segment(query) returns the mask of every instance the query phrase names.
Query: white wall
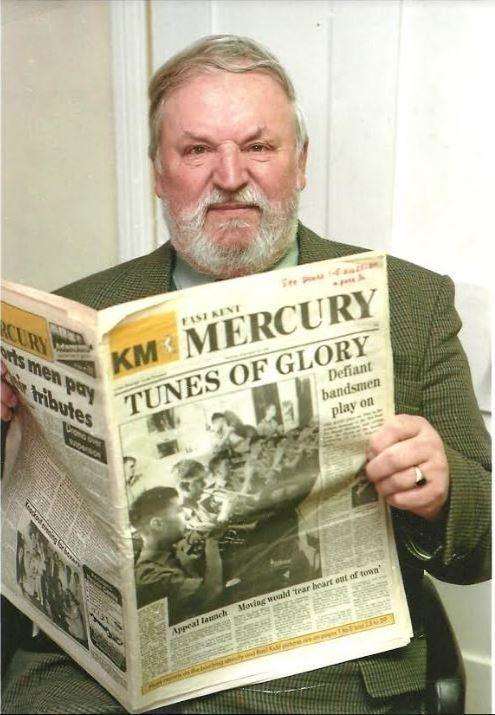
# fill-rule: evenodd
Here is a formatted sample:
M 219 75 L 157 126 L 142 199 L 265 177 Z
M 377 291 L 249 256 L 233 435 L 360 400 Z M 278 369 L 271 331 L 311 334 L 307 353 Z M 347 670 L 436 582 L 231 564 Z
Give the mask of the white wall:
M 416 3 L 408 0 L 403 4 L 398 65 L 399 71 L 396 129 L 396 147 L 394 211 L 389 249 L 393 253 L 451 276 L 457 284 L 457 304 L 465 326 L 461 335 L 469 356 L 480 406 L 488 417 L 490 410 L 490 337 L 487 329 L 490 307 L 488 288 L 492 285 L 492 262 L 486 258 L 491 255 L 495 224 L 493 218 L 493 189 L 495 182 L 492 133 L 495 122 L 494 104 L 487 94 L 495 58 L 492 39 L 495 26 L 495 3 L 443 2 Z
M 117 244 L 116 180 L 109 16 L 107 3 L 88 0 L 5 0 L 2 4 L 2 93 L 2 159 L 3 165 L 2 230 L 2 274 L 4 278 L 50 290 L 117 262 Z
M 410 259 L 420 256 L 435 270 L 447 272 L 460 280 L 478 285 L 491 286 L 491 265 L 480 258 L 489 253 L 493 235 L 493 186 L 495 178 L 492 135 L 495 118 L 494 105 L 489 88 L 493 80 L 495 6 L 494 2 L 435 2 L 419 3 L 408 0 L 403 6 L 400 43 L 397 121 L 395 206 L 391 247 Z

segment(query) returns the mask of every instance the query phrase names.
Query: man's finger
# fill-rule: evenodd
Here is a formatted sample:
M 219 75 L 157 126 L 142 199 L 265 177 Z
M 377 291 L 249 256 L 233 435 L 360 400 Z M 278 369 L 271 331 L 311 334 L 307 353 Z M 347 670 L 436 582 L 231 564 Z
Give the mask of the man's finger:
M 7 422 L 11 420 L 13 416 L 13 412 L 12 411 L 8 406 L 1 402 L 0 407 L 0 412 L 1 420 L 5 422 Z
M 431 502 L 431 498 L 426 487 L 412 489 L 402 492 L 396 492 L 385 499 L 390 505 L 403 510 L 407 510 L 415 512 L 419 509 L 427 507 Z
M 375 456 L 394 444 L 415 437 L 424 429 L 428 426 L 428 422 L 422 417 L 402 414 L 395 416 L 384 424 L 369 440 L 368 455 L 371 457 Z
M 418 486 L 417 481 L 417 473 L 414 467 L 410 467 L 402 471 L 397 472 L 388 477 L 378 481 L 375 483 L 375 487 L 378 493 L 385 498 L 393 494 L 400 492 L 409 491 L 413 489 L 419 489 L 425 491 L 425 488 L 428 483 L 427 480 L 425 485 Z M 426 470 L 427 466 L 424 464 L 420 465 L 421 470 Z
M 2 381 L 2 391 L 0 403 L 1 417 L 2 421 L 10 421 L 13 416 L 13 408 L 17 406 L 18 402 L 18 398 L 14 391 L 7 384 Z
M 394 493 L 386 498 L 387 503 L 391 506 L 401 510 L 405 510 L 410 511 L 421 517 L 428 519 L 435 518 L 438 514 L 445 503 L 446 499 L 445 493 L 440 489 L 437 481 L 431 481 L 424 486 Z
M 393 444 L 380 453 L 367 463 L 365 468 L 367 476 L 371 481 L 375 482 L 418 465 L 422 462 L 428 461 L 431 457 L 435 447 L 430 440 L 423 440 L 417 437 Z
M 18 403 L 18 399 L 16 391 L 4 380 L 2 378 L 1 383 L 1 403 L 9 407 L 15 407 Z
M 17 406 L 18 402 L 17 393 L 8 382 L 9 374 L 7 365 L 4 360 L 1 360 L 0 401 L 0 416 L 2 421 L 10 421 L 13 416 L 13 408 Z

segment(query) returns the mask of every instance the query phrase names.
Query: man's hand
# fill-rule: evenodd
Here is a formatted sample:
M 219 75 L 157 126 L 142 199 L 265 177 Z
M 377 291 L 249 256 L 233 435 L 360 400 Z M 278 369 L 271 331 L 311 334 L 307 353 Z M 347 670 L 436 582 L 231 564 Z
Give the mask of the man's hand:
M 424 417 L 406 415 L 396 415 L 371 437 L 367 452 L 368 462 L 366 466 L 366 475 L 373 482 L 378 493 L 383 496 L 390 505 L 396 508 L 409 511 L 421 517 L 431 521 L 438 517 L 448 498 L 449 486 L 449 469 L 442 438 Z M 417 484 L 418 473 L 417 466 L 426 480 L 421 486 Z
M 1 380 L 0 393 L 1 415 L 1 421 L 10 421 L 13 416 L 13 409 L 18 403 L 17 393 L 7 381 L 8 373 L 6 364 L 1 360 Z

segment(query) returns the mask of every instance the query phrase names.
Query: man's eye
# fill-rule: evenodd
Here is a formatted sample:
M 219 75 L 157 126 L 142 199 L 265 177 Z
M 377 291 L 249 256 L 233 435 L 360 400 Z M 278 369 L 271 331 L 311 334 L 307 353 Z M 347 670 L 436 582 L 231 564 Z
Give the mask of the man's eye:
M 207 147 L 203 145 L 195 145 L 191 147 L 190 147 L 186 150 L 186 154 L 194 156 L 200 156 L 204 154 L 208 151 Z
M 259 143 L 249 145 L 248 150 L 256 153 L 260 153 L 266 150 L 267 150 L 267 146 L 263 144 Z

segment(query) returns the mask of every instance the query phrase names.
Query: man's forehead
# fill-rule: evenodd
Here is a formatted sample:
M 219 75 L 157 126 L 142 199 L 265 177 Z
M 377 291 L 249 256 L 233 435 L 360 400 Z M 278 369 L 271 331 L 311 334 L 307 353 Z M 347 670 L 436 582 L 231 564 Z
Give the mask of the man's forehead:
M 189 139 L 193 141 L 203 141 L 211 138 L 210 135 L 211 127 L 199 118 L 197 124 L 194 128 L 189 128 L 184 123 L 180 123 L 181 134 L 184 139 Z M 268 131 L 267 125 L 253 125 L 253 129 L 246 128 L 243 133 L 244 135 L 244 141 L 254 141 L 263 138 Z
M 236 74 L 224 72 L 195 76 L 172 91 L 163 103 L 163 121 L 177 132 L 183 133 L 188 132 L 195 135 L 214 131 L 223 126 L 238 127 L 250 132 L 271 129 L 290 119 L 293 112 L 291 104 L 280 84 L 270 76 L 263 73 L 255 72 Z

